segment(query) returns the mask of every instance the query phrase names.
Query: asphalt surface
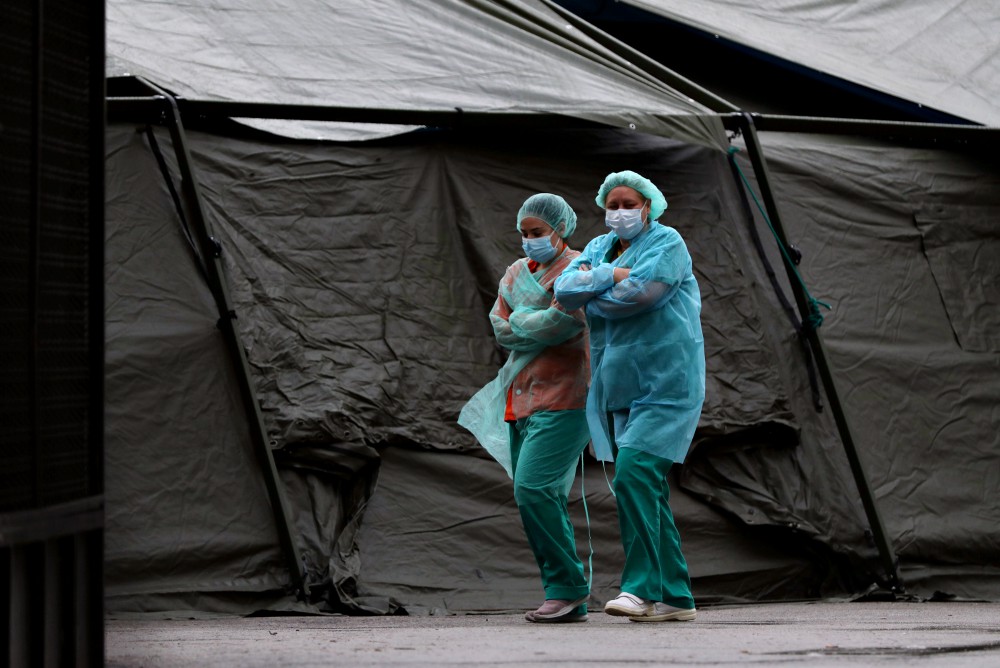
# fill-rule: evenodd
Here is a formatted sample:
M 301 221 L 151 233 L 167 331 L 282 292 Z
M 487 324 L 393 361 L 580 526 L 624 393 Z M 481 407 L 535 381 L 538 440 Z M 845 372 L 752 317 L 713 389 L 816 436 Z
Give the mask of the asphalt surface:
M 1000 667 L 1000 603 L 812 602 L 709 607 L 700 610 L 696 621 L 641 624 L 591 611 L 588 623 L 532 625 L 516 614 L 366 617 L 336 616 L 233 617 L 204 619 L 106 619 L 106 665 L 110 668 L 211 666 L 215 668 L 345 666 L 722 666 L 913 666 L 919 668 Z

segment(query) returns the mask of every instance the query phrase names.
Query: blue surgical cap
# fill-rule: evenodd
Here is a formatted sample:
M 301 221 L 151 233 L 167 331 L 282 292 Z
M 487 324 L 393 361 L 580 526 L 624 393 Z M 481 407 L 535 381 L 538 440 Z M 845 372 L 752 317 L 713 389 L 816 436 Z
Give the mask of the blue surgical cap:
M 549 193 L 538 193 L 528 198 L 523 204 L 517 214 L 517 229 L 521 232 L 521 223 L 525 217 L 534 217 L 546 222 L 561 238 L 568 238 L 576 229 L 577 216 L 565 199 L 560 196 Z
M 663 194 L 651 181 L 635 172 L 626 170 L 609 174 L 600 187 L 595 201 L 601 208 L 605 208 L 605 201 L 609 192 L 617 186 L 626 186 L 632 188 L 650 200 L 650 220 L 657 220 L 667 208 L 668 204 Z

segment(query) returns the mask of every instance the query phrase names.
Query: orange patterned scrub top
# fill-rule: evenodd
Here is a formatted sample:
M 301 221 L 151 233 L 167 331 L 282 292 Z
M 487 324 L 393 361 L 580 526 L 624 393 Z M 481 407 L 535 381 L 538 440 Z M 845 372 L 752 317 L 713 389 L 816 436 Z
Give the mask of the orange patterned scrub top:
M 501 280 L 496 301 L 489 317 L 499 344 L 509 350 L 538 351 L 536 355 L 514 379 L 508 391 L 505 420 L 512 421 L 529 416 L 536 412 L 577 409 L 585 409 L 590 375 L 589 362 L 589 343 L 585 312 L 582 308 L 567 312 L 554 298 L 553 287 L 555 280 L 580 252 L 567 248 L 543 270 L 537 262 L 523 258 L 511 265 Z

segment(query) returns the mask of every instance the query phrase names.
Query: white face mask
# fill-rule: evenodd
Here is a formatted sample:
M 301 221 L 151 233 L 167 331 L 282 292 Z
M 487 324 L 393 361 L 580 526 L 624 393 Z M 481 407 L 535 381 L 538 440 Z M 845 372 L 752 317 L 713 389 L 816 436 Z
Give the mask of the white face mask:
M 643 226 L 642 208 L 637 209 L 628 209 L 606 210 L 606 226 L 616 233 L 618 237 L 624 240 L 631 240 L 641 232 Z
M 555 256 L 557 251 L 551 240 L 554 233 L 545 237 L 537 238 L 522 238 L 522 247 L 527 257 L 541 264 L 545 264 Z

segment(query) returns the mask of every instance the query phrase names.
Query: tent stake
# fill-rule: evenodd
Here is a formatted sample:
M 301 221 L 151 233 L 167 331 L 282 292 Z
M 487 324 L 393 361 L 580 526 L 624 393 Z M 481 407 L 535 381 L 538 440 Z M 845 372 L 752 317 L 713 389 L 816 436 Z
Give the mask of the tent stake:
M 898 561 L 891 544 L 887 538 L 869 482 L 852 437 L 823 348 L 817 329 L 808 325 L 810 309 L 804 290 L 797 277 L 794 268 L 783 252 L 782 258 L 803 324 L 803 331 L 813 351 L 816 365 L 852 471 L 879 555 L 889 589 L 895 593 L 903 593 L 905 589 L 898 572 Z M 787 247 L 787 240 L 770 186 L 767 167 L 757 136 L 752 115 L 742 111 L 737 117 L 768 215 L 780 243 Z
M 234 322 L 236 314 L 232 307 L 222 268 L 221 249 L 211 235 L 205 218 L 181 117 L 175 98 L 150 82 L 142 81 L 162 96 L 170 108 L 162 116 L 169 130 L 181 175 L 182 194 L 205 265 L 210 287 L 220 314 L 218 326 L 232 355 L 241 395 L 247 414 L 250 437 L 263 475 L 280 543 L 298 598 L 308 598 L 309 591 L 299 550 L 291 534 L 288 506 L 269 444 L 261 411 L 251 379 L 246 353 Z

